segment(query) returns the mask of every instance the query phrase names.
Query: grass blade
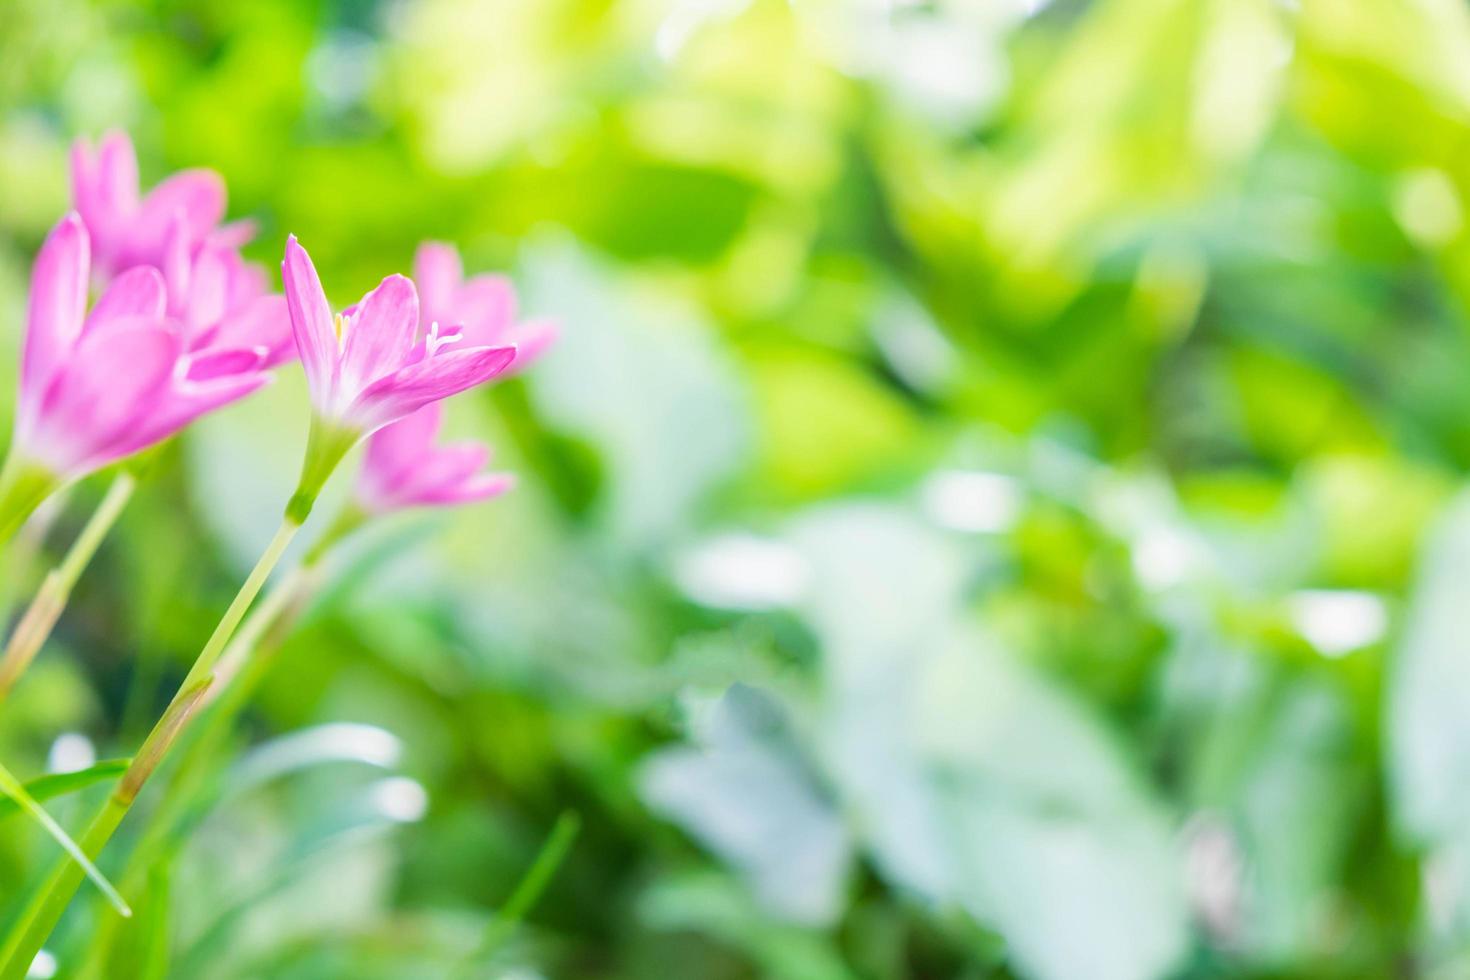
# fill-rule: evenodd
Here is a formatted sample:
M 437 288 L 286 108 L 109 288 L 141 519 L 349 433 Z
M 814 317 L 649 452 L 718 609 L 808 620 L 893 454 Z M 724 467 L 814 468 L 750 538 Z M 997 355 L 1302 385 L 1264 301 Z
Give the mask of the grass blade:
M 462 966 L 461 975 L 467 973 L 491 955 L 511 934 L 519 922 L 536 902 L 565 858 L 580 830 L 580 817 L 576 812 L 567 811 L 560 816 L 532 864 L 501 909 L 491 920 L 479 945 Z
M 25 785 L 0 763 L 0 790 L 17 803 L 20 808 L 39 823 L 80 866 L 118 912 L 126 918 L 132 915 L 131 910 L 118 892 L 76 843 L 28 792 Z
M 24 789 L 34 801 L 39 802 L 80 790 L 99 782 L 120 777 L 125 771 L 130 761 L 126 758 L 101 761 L 88 768 L 65 773 L 50 774 L 33 779 L 24 783 Z M 22 806 L 12 795 L 0 796 L 0 820 L 23 810 Z

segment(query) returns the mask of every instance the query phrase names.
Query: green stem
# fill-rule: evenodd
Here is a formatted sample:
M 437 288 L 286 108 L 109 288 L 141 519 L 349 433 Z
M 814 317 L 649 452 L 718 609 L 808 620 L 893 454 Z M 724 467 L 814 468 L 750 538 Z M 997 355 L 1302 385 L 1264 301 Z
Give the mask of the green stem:
M 181 755 L 150 822 L 150 827 L 128 859 L 120 881 L 124 895 L 141 894 L 149 875 L 168 860 L 169 852 L 186 838 L 191 804 L 212 772 L 208 764 L 220 750 L 233 725 L 275 661 L 273 656 L 313 593 L 317 570 L 315 562 L 306 561 L 284 574 L 248 616 L 221 656 L 201 716 L 180 747 Z M 79 977 L 106 977 L 105 964 L 122 918 L 108 915 L 97 924 L 88 960 Z
M 301 564 L 285 573 L 250 613 L 220 657 L 203 715 L 180 747 L 182 754 L 163 792 L 149 828 L 128 859 L 120 884 L 125 895 L 137 895 L 143 890 L 147 876 L 169 860 L 169 851 L 187 837 L 192 802 L 200 795 L 212 771 L 208 763 L 219 753 L 234 724 L 274 665 L 276 654 L 317 588 L 321 563 L 334 545 L 363 525 L 369 515 L 349 504 L 304 554 Z M 79 978 L 106 977 L 107 961 L 123 919 L 107 915 L 97 924 L 88 959 L 83 965 Z
M 49 573 L 16 627 L 0 658 L 0 702 L 4 701 L 19 678 L 43 646 L 65 606 L 72 589 L 130 499 L 136 486 L 135 477 L 122 471 L 114 480 L 103 499 L 57 568 Z
M 96 859 L 130 809 L 148 778 L 156 769 L 202 703 L 213 678 L 213 669 L 245 614 L 301 525 L 287 518 L 233 600 L 170 703 L 81 839 L 82 852 Z M 16 923 L 4 947 L 0 980 L 23 980 L 34 959 L 60 919 L 81 881 L 80 866 L 67 860 L 56 866 Z
M 362 436 L 360 432 L 314 417 L 309 432 L 302 470 L 297 489 L 288 503 L 286 510 L 286 518 L 300 524 L 305 522 L 326 482 L 341 461 Z
M 15 536 L 5 553 L 0 556 L 0 620 L 9 621 L 11 609 L 18 604 L 20 598 L 17 593 L 24 580 L 30 577 L 39 560 L 43 544 L 56 517 L 65 504 L 65 492 L 58 492 L 38 507 Z
M 8 542 L 40 504 L 61 485 L 61 480 L 44 468 L 21 461 L 10 455 L 0 470 L 0 546 Z

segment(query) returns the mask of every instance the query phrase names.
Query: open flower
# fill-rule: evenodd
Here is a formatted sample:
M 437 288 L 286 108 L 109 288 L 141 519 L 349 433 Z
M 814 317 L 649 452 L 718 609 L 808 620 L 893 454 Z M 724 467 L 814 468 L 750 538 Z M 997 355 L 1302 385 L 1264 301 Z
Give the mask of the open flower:
M 77 140 L 71 152 L 71 176 L 74 207 L 85 224 L 91 240 L 94 274 L 104 282 L 138 264 L 162 268 L 175 223 L 180 221 L 190 253 L 211 238 L 225 245 L 238 245 L 240 236 L 249 237 L 247 225 L 216 228 L 226 210 L 226 190 L 220 175 L 208 169 L 183 170 L 163 180 L 145 196 L 140 195 L 137 161 L 132 143 L 125 133 L 113 131 L 102 137 L 95 151 L 86 140 Z
M 6 468 L 11 480 L 23 477 L 47 493 L 60 485 L 158 442 L 208 411 L 251 393 L 270 379 L 261 369 L 264 357 L 256 347 L 188 352 L 178 324 L 167 317 L 165 280 L 156 269 L 139 265 L 116 277 L 88 314 L 87 301 L 90 265 L 90 239 L 79 215 L 71 212 L 51 232 L 38 255 L 33 272 L 14 433 Z
M 550 346 L 558 335 L 556 324 L 548 319 L 516 320 L 517 302 L 514 286 L 507 277 L 491 274 L 477 275 L 466 280 L 458 251 L 451 245 L 439 242 L 424 242 L 417 250 L 414 261 L 414 275 L 419 291 L 421 307 L 421 329 L 427 335 L 435 324 L 462 332 L 465 344 L 490 346 L 515 345 L 517 352 L 511 371 L 521 370 Z
M 514 346 L 461 346 L 457 335 L 441 335 L 437 327 L 418 340 L 419 302 L 413 282 L 400 275 L 389 276 L 354 306 L 334 317 L 312 262 L 294 236 L 289 237 L 282 269 L 291 323 L 312 398 L 314 414 L 301 483 L 287 513 L 298 522 L 304 520 L 324 483 L 343 456 L 360 438 L 427 405 L 487 381 L 505 370 L 515 358 Z
M 448 506 L 486 499 L 504 493 L 515 484 L 512 474 L 482 471 L 490 457 L 489 447 L 471 440 L 439 447 L 434 444 L 442 423 L 442 405 L 435 402 L 380 430 L 369 438 L 356 489 L 356 503 L 366 514 L 377 515 L 414 507 Z

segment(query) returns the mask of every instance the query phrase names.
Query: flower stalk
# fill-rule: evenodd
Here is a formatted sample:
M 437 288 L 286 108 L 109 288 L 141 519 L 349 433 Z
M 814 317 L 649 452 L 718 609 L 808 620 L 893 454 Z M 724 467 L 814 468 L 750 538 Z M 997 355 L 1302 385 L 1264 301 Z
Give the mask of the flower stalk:
M 310 514 L 316 500 L 328 479 L 342 460 L 361 438 L 360 431 L 315 416 L 310 427 L 302 470 L 298 485 L 287 506 L 286 517 L 298 525 L 303 524 Z
M 202 704 L 214 677 L 214 669 L 248 609 L 301 526 L 288 518 L 280 527 L 233 600 L 170 703 L 79 842 L 82 852 L 94 860 L 123 821 L 149 777 L 153 774 Z M 0 980 L 22 980 L 78 888 L 82 874 L 81 867 L 68 859 L 54 868 L 16 924 L 3 950 Z
M 99 505 L 58 566 L 48 573 L 36 595 L 22 616 L 0 656 L 0 703 L 4 700 L 47 640 L 81 574 L 133 495 L 137 482 L 131 473 L 125 471 L 118 474 Z
M 277 651 L 315 592 L 319 577 L 319 561 L 325 550 L 319 542 L 298 565 L 285 572 L 248 615 L 218 661 L 212 682 L 198 707 L 199 718 L 177 749 L 180 759 L 154 811 L 149 828 L 128 859 L 119 884 L 123 895 L 139 895 L 146 887 L 148 876 L 167 858 L 170 850 L 186 838 L 194 802 L 216 773 L 210 768 L 235 722 L 273 666 Z M 124 919 L 108 915 L 98 922 L 89 958 L 78 975 L 83 978 L 106 977 L 105 963 Z

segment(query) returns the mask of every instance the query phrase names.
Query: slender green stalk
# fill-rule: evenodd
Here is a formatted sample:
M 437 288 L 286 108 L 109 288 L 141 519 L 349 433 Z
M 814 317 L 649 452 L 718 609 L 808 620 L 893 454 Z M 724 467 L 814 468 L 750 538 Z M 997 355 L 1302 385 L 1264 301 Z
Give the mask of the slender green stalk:
M 0 620 L 9 621 L 11 609 L 19 603 L 18 589 L 37 564 L 44 541 L 54 520 L 65 501 L 65 493 L 56 493 L 38 508 L 21 528 L 0 558 Z
M 65 606 L 73 588 L 105 537 L 120 516 L 136 488 L 136 479 L 125 470 L 117 475 L 101 502 L 59 565 L 47 575 L 34 599 L 21 618 L 0 657 L 0 702 L 4 701 L 19 678 L 43 646 Z
M 575 811 L 562 813 L 532 864 L 503 906 L 490 920 L 481 942 L 461 966 L 458 972 L 459 977 L 467 975 L 492 955 L 510 936 L 517 925 L 539 898 L 569 851 L 580 830 L 580 817 Z
M 203 702 L 213 678 L 214 668 L 245 614 L 301 525 L 288 517 L 281 526 L 233 600 L 158 723 L 154 727 L 112 793 L 85 832 L 80 842 L 83 852 L 94 858 L 101 852 L 131 808 L 147 779 L 151 776 Z M 68 860 L 55 867 L 15 925 L 1 953 L 0 980 L 22 980 L 67 907 L 80 882 L 80 868 Z
M 148 876 L 169 859 L 170 851 L 185 840 L 193 802 L 214 771 L 207 764 L 220 750 L 233 725 L 273 665 L 274 656 L 315 589 L 318 568 L 309 560 L 285 573 L 246 618 L 220 658 L 200 717 L 179 748 L 181 755 L 152 816 L 148 830 L 128 858 L 120 883 L 123 894 L 137 896 L 146 886 Z M 112 948 L 122 918 L 108 916 L 96 925 L 91 952 L 78 977 L 104 977 L 107 952 Z
M 0 791 L 9 796 L 30 816 L 40 824 L 47 832 L 80 866 L 118 912 L 125 917 L 131 917 L 132 911 L 114 887 L 66 832 L 30 794 L 23 783 L 5 766 L 0 765 Z
M 274 665 L 276 653 L 317 588 L 321 563 L 332 547 L 361 526 L 368 516 L 349 504 L 304 555 L 301 564 L 286 572 L 250 613 L 220 657 L 201 717 L 179 749 L 183 753 L 162 795 L 149 828 L 128 859 L 120 884 L 125 895 L 140 895 L 149 874 L 170 859 L 169 854 L 187 835 L 192 802 L 199 796 L 212 774 L 209 761 L 219 752 L 235 722 Z M 122 919 L 106 915 L 97 925 L 87 960 L 83 964 L 78 978 L 105 978 L 108 959 Z

